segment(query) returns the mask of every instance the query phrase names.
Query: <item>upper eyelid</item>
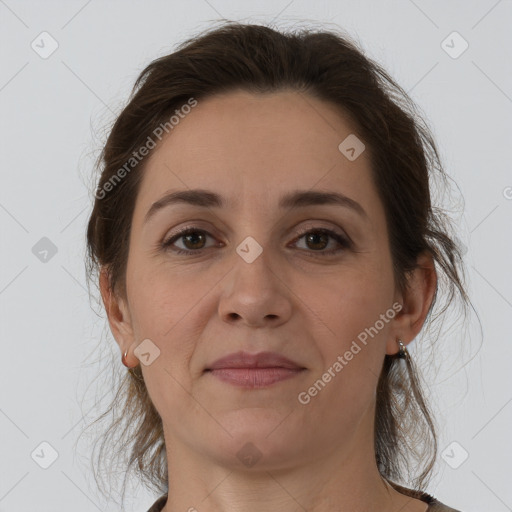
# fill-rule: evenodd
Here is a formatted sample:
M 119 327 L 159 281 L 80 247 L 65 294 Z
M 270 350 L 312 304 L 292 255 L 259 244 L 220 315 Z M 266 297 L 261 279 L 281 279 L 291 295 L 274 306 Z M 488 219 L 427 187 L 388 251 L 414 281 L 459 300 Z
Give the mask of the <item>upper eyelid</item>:
M 302 226 L 296 230 L 302 233 L 307 230 L 312 229 L 327 229 L 335 232 L 340 235 L 344 235 L 348 238 L 346 231 L 338 226 L 333 226 L 331 221 L 323 220 L 319 219 L 315 221 L 309 221 L 313 224 L 309 225 Z M 211 228 L 203 227 L 199 224 L 190 224 L 184 226 L 180 228 L 175 232 L 171 235 L 165 237 L 164 239 L 167 240 L 179 235 L 183 235 L 185 233 L 190 230 L 194 230 L 201 231 L 213 236 Z M 330 226 L 318 225 L 319 222 L 329 222 L 332 224 Z M 303 221 L 299 224 L 301 224 L 308 221 Z

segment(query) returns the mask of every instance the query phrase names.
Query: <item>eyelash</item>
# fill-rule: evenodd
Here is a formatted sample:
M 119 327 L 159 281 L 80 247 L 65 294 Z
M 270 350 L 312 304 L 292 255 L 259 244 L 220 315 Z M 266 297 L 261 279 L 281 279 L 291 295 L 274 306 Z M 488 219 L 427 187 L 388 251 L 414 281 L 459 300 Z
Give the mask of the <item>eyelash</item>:
M 307 228 L 309 229 L 302 230 L 294 240 L 295 243 L 299 241 L 305 235 L 311 233 L 318 233 L 328 235 L 337 241 L 342 247 L 342 249 L 320 250 L 318 252 L 318 256 L 323 257 L 331 256 L 337 253 L 352 248 L 352 242 L 348 239 L 334 231 L 324 228 Z M 167 240 L 161 244 L 162 248 L 166 250 L 170 250 L 174 252 L 178 255 L 197 255 L 202 253 L 205 249 L 192 250 L 174 249 L 171 248 L 172 244 L 179 239 L 189 234 L 197 232 L 211 236 L 207 231 L 192 226 L 184 228 Z M 312 250 L 306 250 L 306 252 L 317 252 Z

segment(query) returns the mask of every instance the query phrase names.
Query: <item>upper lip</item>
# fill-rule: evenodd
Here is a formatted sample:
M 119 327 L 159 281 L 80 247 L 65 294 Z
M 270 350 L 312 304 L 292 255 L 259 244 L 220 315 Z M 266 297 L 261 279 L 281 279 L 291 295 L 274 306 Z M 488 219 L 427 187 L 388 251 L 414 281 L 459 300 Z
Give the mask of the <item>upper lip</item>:
M 205 368 L 205 371 L 224 368 L 277 368 L 277 367 L 293 369 L 304 369 L 303 367 L 291 360 L 275 352 L 262 352 L 255 354 L 240 351 L 228 355 L 217 360 Z

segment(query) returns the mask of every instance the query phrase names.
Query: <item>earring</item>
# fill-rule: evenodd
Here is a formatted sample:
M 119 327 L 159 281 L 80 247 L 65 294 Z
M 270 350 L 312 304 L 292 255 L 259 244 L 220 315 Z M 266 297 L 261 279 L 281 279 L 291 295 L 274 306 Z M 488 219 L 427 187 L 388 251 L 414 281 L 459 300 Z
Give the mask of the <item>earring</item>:
M 399 345 L 399 351 L 397 355 L 398 358 L 407 359 L 405 358 L 409 355 L 407 349 L 402 341 L 403 340 L 398 339 L 397 341 Z
M 128 365 L 127 360 L 127 356 L 128 350 L 126 350 L 122 356 L 122 362 L 126 367 L 130 369 L 134 367 L 135 366 L 132 366 Z

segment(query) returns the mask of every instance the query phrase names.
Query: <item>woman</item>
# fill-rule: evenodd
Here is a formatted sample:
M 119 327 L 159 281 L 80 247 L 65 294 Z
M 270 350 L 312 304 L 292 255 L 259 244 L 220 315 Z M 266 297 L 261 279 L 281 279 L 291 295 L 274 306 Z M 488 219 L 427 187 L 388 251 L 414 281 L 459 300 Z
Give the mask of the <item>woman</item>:
M 140 476 L 162 494 L 149 511 L 387 511 L 416 512 L 455 511 L 423 490 L 436 459 L 437 445 L 434 423 L 417 380 L 416 369 L 407 348 L 432 317 L 442 272 L 451 299 L 456 290 L 467 305 L 460 249 L 449 235 L 450 221 L 431 205 L 429 185 L 435 174 L 445 180 L 434 142 L 404 91 L 351 41 L 332 32 L 282 33 L 263 26 L 228 23 L 181 45 L 178 51 L 153 61 L 138 77 L 132 97 L 115 122 L 101 156 L 102 171 L 87 232 L 90 273 L 97 272 L 101 295 L 127 374 L 122 415 L 109 432 L 116 433 L 122 420 L 129 426 L 130 466 L 136 462 Z

